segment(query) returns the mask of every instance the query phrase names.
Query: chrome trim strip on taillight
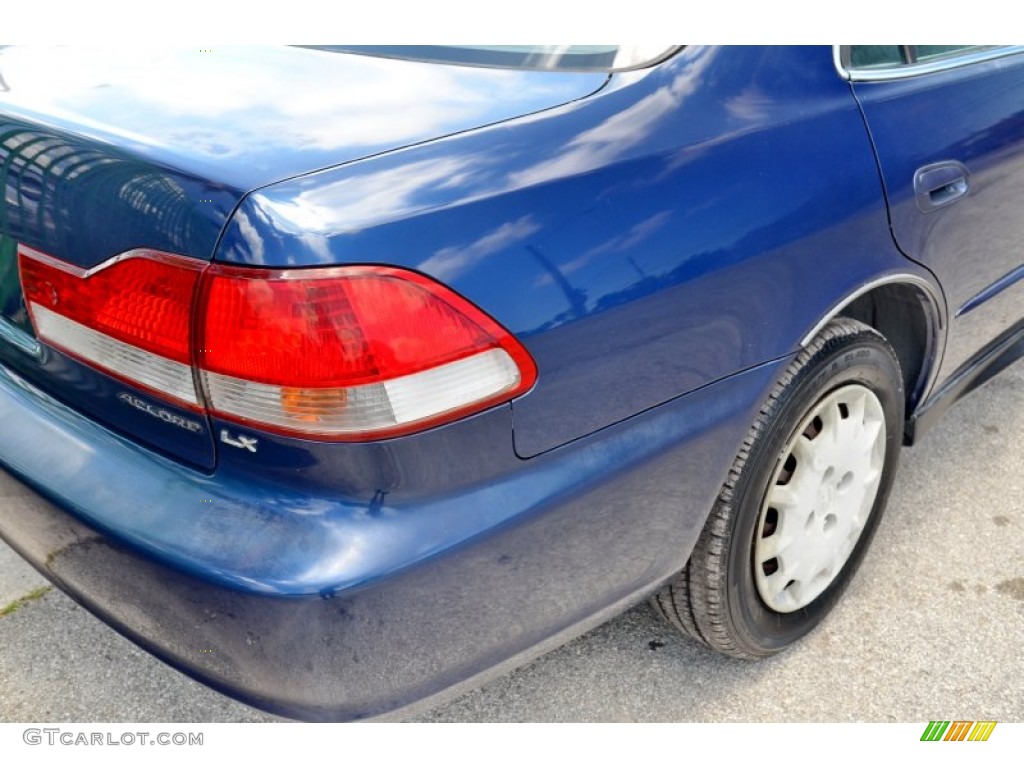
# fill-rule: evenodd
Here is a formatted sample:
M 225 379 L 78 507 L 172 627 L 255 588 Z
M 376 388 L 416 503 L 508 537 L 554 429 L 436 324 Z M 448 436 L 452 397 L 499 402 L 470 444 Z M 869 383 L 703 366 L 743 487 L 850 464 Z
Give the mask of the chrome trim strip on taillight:
M 196 271 L 200 271 L 209 266 L 208 262 L 190 257 L 166 253 L 146 248 L 138 248 L 120 253 L 90 268 L 83 268 L 65 261 L 61 260 L 19 242 L 18 247 L 19 253 L 27 257 L 80 279 L 86 279 L 120 262 L 135 259 L 143 259 L 163 263 Z

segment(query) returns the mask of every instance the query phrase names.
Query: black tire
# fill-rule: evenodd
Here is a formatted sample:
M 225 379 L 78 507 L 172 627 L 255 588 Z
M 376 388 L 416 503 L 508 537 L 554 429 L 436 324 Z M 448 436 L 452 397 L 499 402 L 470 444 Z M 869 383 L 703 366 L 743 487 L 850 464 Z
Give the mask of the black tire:
M 730 470 L 715 505 L 683 571 L 651 599 L 656 610 L 687 635 L 726 655 L 750 659 L 766 657 L 791 645 L 818 625 L 838 600 L 863 558 L 888 500 L 900 452 L 904 422 L 904 397 L 901 372 L 897 357 L 884 337 L 868 326 L 852 319 L 838 318 L 829 323 L 791 363 L 762 408 Z M 755 572 L 758 539 L 767 539 L 783 521 L 768 503 L 769 490 L 790 481 L 801 435 L 810 443 L 821 429 L 821 420 L 815 414 L 838 408 L 836 420 L 849 418 L 849 406 L 841 402 L 849 393 L 884 414 L 884 431 L 878 418 L 872 423 L 877 437 L 867 438 L 871 460 L 882 465 L 876 491 L 871 491 L 874 480 L 863 482 L 855 525 L 863 525 L 857 533 L 849 533 L 839 550 L 852 545 L 849 555 L 835 555 L 828 574 L 819 573 L 799 586 L 794 593 L 806 587 L 806 605 L 793 598 L 794 608 L 775 604 L 787 594 L 764 585 L 771 578 L 770 561 L 760 563 L 765 578 Z M 819 493 L 799 497 L 814 499 L 791 509 L 793 524 L 806 513 L 808 540 L 822 541 L 826 535 L 811 527 L 818 507 L 833 509 L 843 483 L 822 491 L 833 475 L 827 469 L 820 479 Z M 813 482 L 821 463 L 815 458 L 813 466 L 808 460 L 800 486 Z M 845 428 L 864 430 L 865 418 Z M 863 476 L 877 476 L 877 466 Z M 862 523 L 863 510 L 870 508 Z

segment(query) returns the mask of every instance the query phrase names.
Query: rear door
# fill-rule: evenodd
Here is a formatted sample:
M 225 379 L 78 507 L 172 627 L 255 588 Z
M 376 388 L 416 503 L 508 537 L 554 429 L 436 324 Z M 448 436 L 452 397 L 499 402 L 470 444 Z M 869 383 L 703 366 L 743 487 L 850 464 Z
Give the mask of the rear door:
M 940 381 L 1021 319 L 1024 302 L 1024 149 L 1024 48 L 961 46 L 845 46 L 842 58 L 875 145 L 889 202 L 894 237 L 903 252 L 934 271 L 946 294 L 951 321 Z

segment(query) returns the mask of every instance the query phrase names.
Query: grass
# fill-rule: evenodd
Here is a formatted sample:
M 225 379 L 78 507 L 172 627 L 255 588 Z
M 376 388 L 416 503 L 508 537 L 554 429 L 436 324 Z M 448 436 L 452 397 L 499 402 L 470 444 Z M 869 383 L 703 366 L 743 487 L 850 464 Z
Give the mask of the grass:
M 11 615 L 24 606 L 42 597 L 52 590 L 52 586 L 44 586 L 33 590 L 27 594 L 13 601 L 0 609 L 0 618 Z

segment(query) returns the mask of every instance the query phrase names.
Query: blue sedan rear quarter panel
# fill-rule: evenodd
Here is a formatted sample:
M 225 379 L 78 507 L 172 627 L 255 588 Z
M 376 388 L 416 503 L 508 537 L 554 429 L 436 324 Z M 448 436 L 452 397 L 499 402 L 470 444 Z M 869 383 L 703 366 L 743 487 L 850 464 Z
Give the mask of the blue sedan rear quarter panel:
M 231 263 L 282 266 L 347 262 L 401 264 L 438 278 L 486 310 L 525 342 L 541 370 L 537 388 L 514 404 L 516 452 L 531 457 L 739 370 L 787 355 L 833 300 L 893 265 L 907 267 L 894 253 L 872 150 L 849 86 L 832 69 L 828 49 L 695 49 L 651 71 L 619 76 L 598 95 L 539 115 L 285 182 L 248 196 L 225 234 L 218 257 Z

